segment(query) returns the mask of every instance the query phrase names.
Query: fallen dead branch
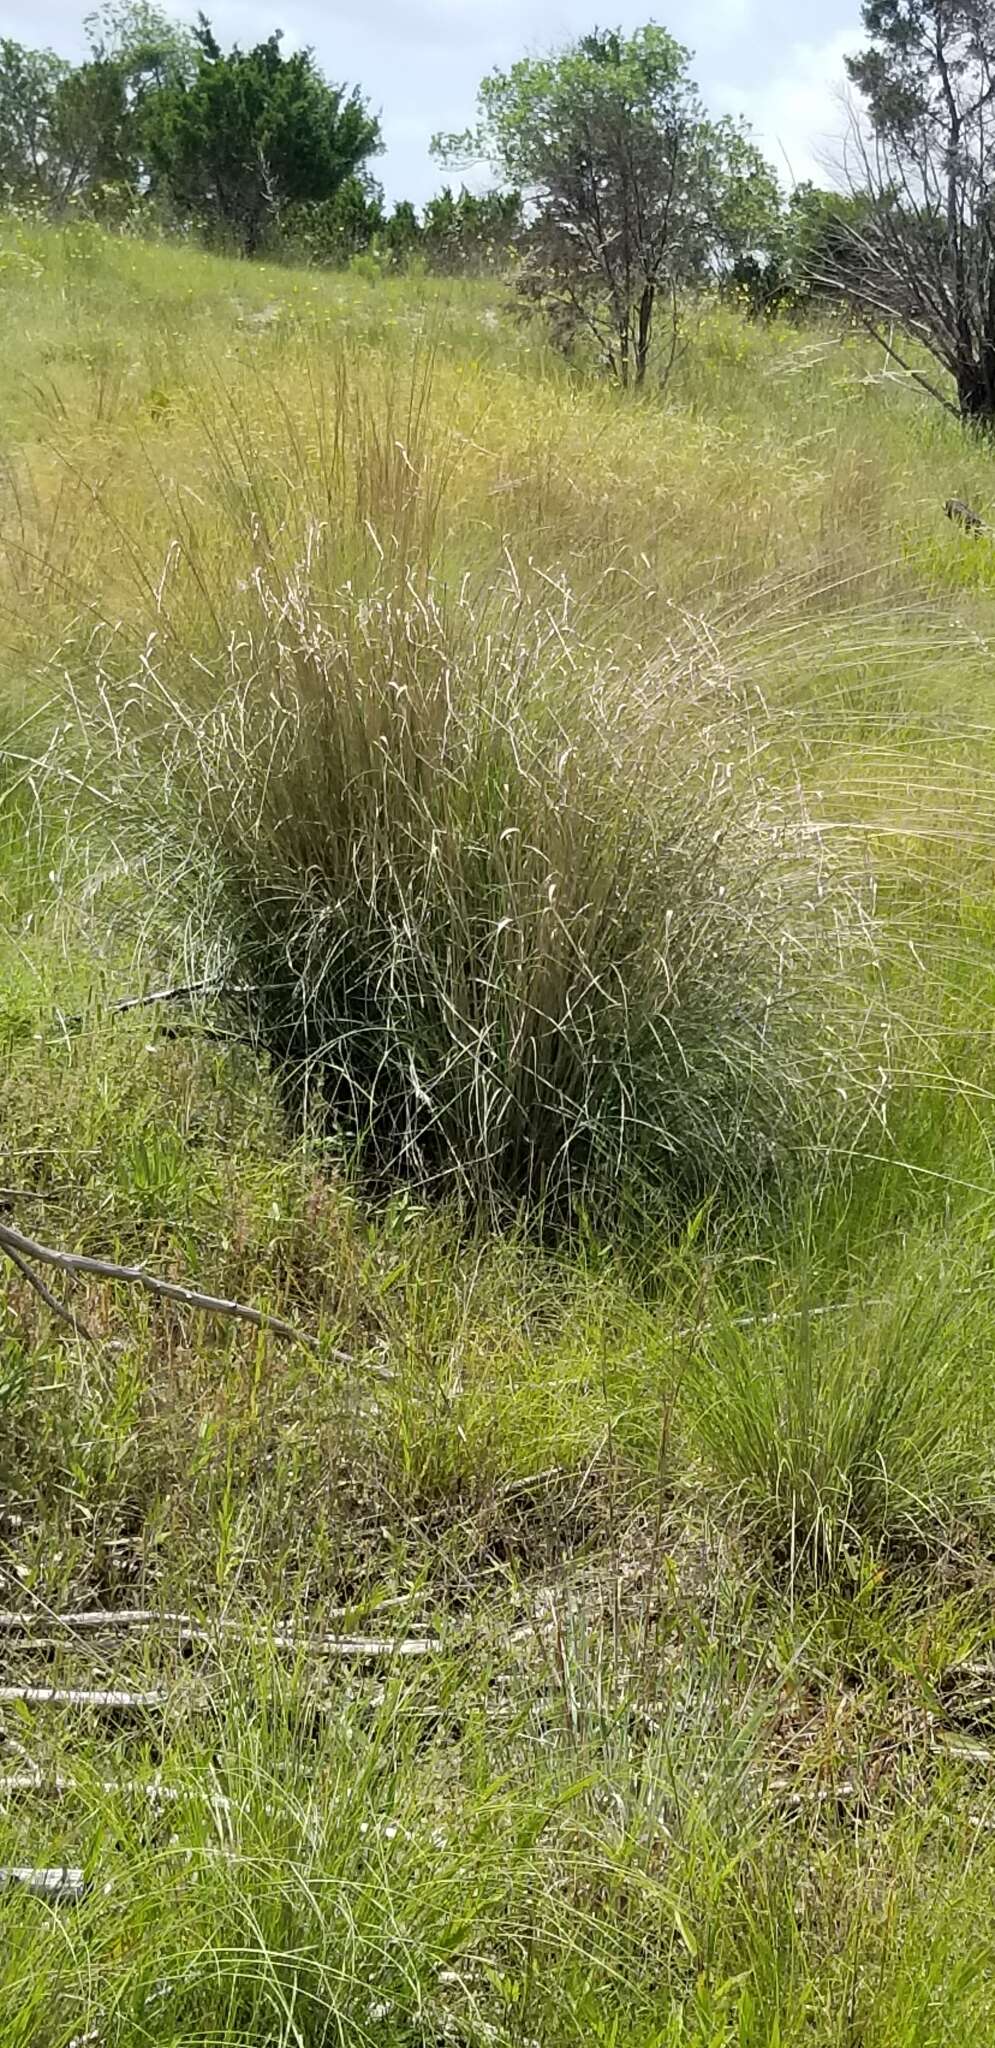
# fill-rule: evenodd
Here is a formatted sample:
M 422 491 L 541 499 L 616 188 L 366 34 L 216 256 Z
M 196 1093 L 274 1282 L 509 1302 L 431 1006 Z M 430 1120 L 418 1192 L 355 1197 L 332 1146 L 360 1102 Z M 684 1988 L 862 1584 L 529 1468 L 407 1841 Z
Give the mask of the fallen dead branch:
M 26 1866 L 0 1866 L 0 1886 L 18 1886 L 36 1894 L 58 1902 L 75 1902 L 82 1898 L 86 1888 L 83 1868 L 67 1866 L 52 1868 L 38 1868 Z
M 0 1799 L 25 1792 L 45 1793 L 60 1799 L 97 1790 L 108 1795 L 146 1802 L 152 1806 L 170 1805 L 200 1797 L 215 1815 L 228 1817 L 233 1809 L 233 1802 L 219 1791 L 165 1784 L 157 1779 L 146 1781 L 125 1777 L 96 1777 L 32 1768 L 0 1775 Z
M 142 1712 L 161 1707 L 167 1703 L 170 1694 L 163 1689 L 136 1692 L 114 1689 L 63 1688 L 62 1687 L 29 1685 L 0 1685 L 0 1706 L 20 1704 L 32 1706 L 57 1705 L 129 1712 Z
M 28 1589 L 33 1606 L 0 1611 L 0 1633 L 27 1633 L 35 1623 L 81 1630 L 165 1626 L 189 1627 L 257 1638 L 265 1632 L 264 1620 L 225 1614 L 204 1618 L 171 1609 L 141 1608 L 95 1608 L 69 1613 L 50 1608 L 38 1594 Z M 290 1619 L 277 1624 L 276 1638 L 296 1642 L 318 1638 L 319 1632 L 300 1626 Z M 354 1602 L 348 1605 L 321 1609 L 325 1619 L 339 1621 L 362 1615 L 364 1602 Z M 410 1594 L 398 1594 L 376 1601 L 376 1611 L 380 1613 L 410 1604 Z M 20 1527 L 20 1517 L 6 1517 Z
M 173 1008 L 202 999 L 244 998 L 257 992 L 253 985 L 231 985 L 214 981 L 199 981 L 165 987 L 115 1001 L 95 1014 L 116 1017 L 154 1009 Z M 189 1018 L 179 1024 L 173 1023 L 161 1027 L 162 1036 L 177 1037 L 186 1029 L 195 1028 L 201 1037 L 227 1044 L 251 1044 L 251 1039 L 244 1034 L 231 1030 L 220 1030 L 202 1023 L 192 1011 Z M 59 1029 L 57 1037 L 82 1031 L 91 1019 L 86 1011 L 67 1015 L 57 1011 Z
M 78 1335 L 89 1340 L 89 1333 L 71 1308 L 54 1294 L 34 1267 L 42 1265 L 72 1277 L 89 1275 L 105 1281 L 137 1286 L 162 1299 L 171 1300 L 195 1311 L 231 1318 L 305 1347 L 318 1357 L 349 1365 L 356 1363 L 349 1353 L 323 1348 L 316 1339 L 280 1317 L 233 1299 L 217 1297 L 176 1282 L 167 1281 L 145 1269 L 58 1249 L 28 1237 L 9 1224 L 0 1221 L 0 1249 L 34 1289 L 49 1309 Z M 393 1377 L 385 1368 L 366 1360 L 363 1369 L 388 1383 Z
M 194 1000 L 198 998 L 245 996 L 255 992 L 251 986 L 231 986 L 215 979 L 208 979 L 167 986 L 141 994 L 116 1000 L 105 1007 L 108 1015 L 122 1015 L 141 1010 Z M 87 1012 L 80 1012 L 68 1015 L 57 1012 L 62 1030 L 81 1030 L 87 1021 Z
M 121 1794 L 148 1800 L 151 1804 L 176 1802 L 181 1796 L 179 1789 L 152 1781 L 146 1784 L 134 1779 L 76 1777 L 65 1773 L 27 1769 L 0 1775 L 0 1798 L 22 1792 L 47 1792 L 59 1798 L 78 1792 L 86 1792 L 94 1788 L 109 1794 Z
M 263 1646 L 347 1659 L 411 1658 L 440 1652 L 443 1642 L 436 1636 L 387 1637 L 364 1634 L 308 1634 L 292 1628 L 269 1629 L 222 1617 L 207 1623 L 177 1612 L 143 1609 L 119 1610 L 89 1610 L 77 1613 L 34 1613 L 16 1610 L 0 1611 L 0 1635 L 19 1635 L 34 1643 L 40 1642 L 36 1629 L 65 1629 L 67 1637 L 75 1633 L 91 1634 L 130 1631 L 149 1633 L 160 1629 L 181 1642 L 217 1647 L 223 1639 L 258 1643 Z M 45 1644 L 59 1640 L 46 1632 Z

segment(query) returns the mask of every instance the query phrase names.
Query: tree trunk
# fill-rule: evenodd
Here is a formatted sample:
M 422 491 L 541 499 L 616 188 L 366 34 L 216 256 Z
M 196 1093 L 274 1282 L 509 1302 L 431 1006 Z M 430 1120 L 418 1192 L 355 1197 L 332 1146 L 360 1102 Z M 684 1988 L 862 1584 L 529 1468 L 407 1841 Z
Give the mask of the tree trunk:
M 619 353 L 619 379 L 623 388 L 628 388 L 630 373 L 630 338 L 628 316 L 624 320 L 620 319 L 618 323 Z
M 641 295 L 638 312 L 638 325 L 636 345 L 636 387 L 642 386 L 645 378 L 651 336 L 655 295 L 655 285 L 647 280 Z
M 985 433 L 995 433 L 995 389 L 981 366 L 974 359 L 958 364 L 956 380 L 959 412 L 964 422 Z

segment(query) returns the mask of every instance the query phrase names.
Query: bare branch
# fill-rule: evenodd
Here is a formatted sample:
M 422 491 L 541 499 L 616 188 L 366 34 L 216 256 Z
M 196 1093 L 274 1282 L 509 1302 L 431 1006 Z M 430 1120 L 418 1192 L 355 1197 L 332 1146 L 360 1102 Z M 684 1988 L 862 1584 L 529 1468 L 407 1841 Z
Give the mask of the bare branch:
M 995 431 L 995 188 L 990 133 L 995 81 L 995 17 L 990 9 L 947 5 L 945 0 L 925 0 L 900 20 L 884 9 L 871 32 L 872 49 L 848 61 L 851 75 L 867 94 L 873 136 L 869 140 L 855 119 L 851 139 L 858 175 L 851 183 L 851 198 L 863 211 L 866 224 L 850 233 L 850 256 L 832 282 L 858 310 L 869 330 L 910 378 L 963 421 Z M 880 331 L 882 320 L 919 342 L 955 380 L 955 404 Z
M 866 330 L 892 360 L 915 382 L 955 417 L 959 417 L 958 407 L 936 386 L 904 358 L 894 340 L 893 331 L 885 334 L 869 314 L 861 316 Z
M 309 1654 L 359 1661 L 399 1658 L 410 1659 L 439 1653 L 443 1645 L 437 1636 L 394 1637 L 355 1635 L 305 1634 L 293 1628 L 270 1629 L 261 1624 L 255 1627 L 222 1617 L 205 1623 L 179 1613 L 139 1609 L 133 1610 L 95 1610 L 38 1617 L 16 1610 L 0 1611 L 0 1634 L 36 1640 L 35 1621 L 64 1628 L 68 1633 L 171 1632 L 182 1643 L 215 1646 L 226 1636 L 237 1641 L 256 1642 L 267 1647 L 305 1652 Z
M 103 1711 L 143 1712 L 165 1705 L 169 1697 L 166 1690 L 159 1688 L 142 1692 L 133 1692 L 117 1689 L 84 1689 L 28 1685 L 0 1685 L 0 1704 L 23 1704 L 33 1706 L 56 1705 L 91 1708 Z
M 56 1313 L 79 1331 L 81 1326 L 27 1266 L 44 1265 L 71 1276 L 82 1275 L 138 1286 L 159 1298 L 174 1301 L 189 1309 L 243 1321 L 250 1326 L 304 1346 L 316 1356 L 351 1365 L 356 1361 L 347 1353 L 325 1350 L 314 1337 L 302 1332 L 282 1318 L 233 1299 L 217 1297 L 178 1283 L 167 1281 L 142 1268 L 55 1249 L 23 1234 L 7 1223 L 0 1223 L 0 1251 L 6 1254 Z M 387 1369 L 366 1360 L 363 1367 L 380 1380 L 389 1381 L 394 1377 Z
M 82 1899 L 87 1888 L 82 1868 L 70 1866 L 48 1868 L 25 1866 L 0 1866 L 0 1887 L 16 1886 L 58 1903 L 75 1903 Z
M 127 997 L 113 1002 L 107 1006 L 107 1013 L 113 1016 L 194 999 L 198 997 L 244 997 L 257 992 L 254 985 L 230 986 L 215 979 L 196 981 L 163 987 L 138 996 Z M 81 1012 L 66 1016 L 57 1013 L 63 1030 L 79 1030 L 86 1021 L 85 1013 Z
M 9 1259 L 55 1316 L 65 1322 L 75 1335 L 91 1341 L 90 1333 L 82 1322 L 67 1305 L 60 1301 L 17 1249 L 7 1244 L 4 1248 Z

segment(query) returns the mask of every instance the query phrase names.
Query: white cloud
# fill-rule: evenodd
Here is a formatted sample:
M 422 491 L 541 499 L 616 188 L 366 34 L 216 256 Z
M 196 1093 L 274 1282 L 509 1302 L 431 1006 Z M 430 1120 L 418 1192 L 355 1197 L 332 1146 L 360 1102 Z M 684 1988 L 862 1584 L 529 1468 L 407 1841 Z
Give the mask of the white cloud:
M 761 146 L 787 186 L 808 179 L 824 184 L 831 181 L 839 164 L 848 125 L 844 57 L 861 45 L 861 30 L 856 26 L 839 30 L 823 43 L 795 42 L 783 54 L 766 80 L 745 87 L 715 82 L 708 96 L 717 111 L 745 114 Z

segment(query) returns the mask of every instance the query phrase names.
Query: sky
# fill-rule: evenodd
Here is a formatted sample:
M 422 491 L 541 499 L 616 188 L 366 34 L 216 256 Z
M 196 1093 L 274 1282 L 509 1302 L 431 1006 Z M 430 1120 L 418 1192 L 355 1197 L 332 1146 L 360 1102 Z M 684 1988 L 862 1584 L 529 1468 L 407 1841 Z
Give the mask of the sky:
M 381 119 L 385 152 L 372 166 L 390 202 L 405 197 L 421 205 L 445 180 L 428 153 L 434 131 L 463 129 L 473 120 L 477 83 L 486 72 L 521 55 L 555 46 L 596 25 L 631 29 L 654 17 L 693 52 L 692 73 L 711 114 L 744 114 L 786 187 L 807 177 L 829 183 L 845 129 L 843 55 L 861 44 L 859 0 L 766 0 L 671 0 L 651 14 L 647 6 L 614 0 L 459 0 L 344 0 L 335 8 L 303 0 L 202 0 L 220 41 L 246 46 L 282 27 L 288 47 L 309 44 L 330 80 L 358 84 Z M 81 19 L 95 0 L 0 0 L 0 34 L 71 57 L 84 54 Z M 167 4 L 164 11 L 192 20 L 198 7 Z

